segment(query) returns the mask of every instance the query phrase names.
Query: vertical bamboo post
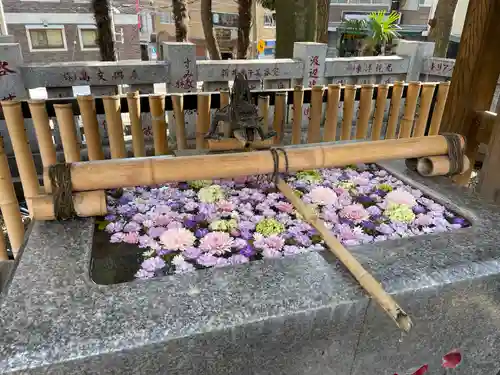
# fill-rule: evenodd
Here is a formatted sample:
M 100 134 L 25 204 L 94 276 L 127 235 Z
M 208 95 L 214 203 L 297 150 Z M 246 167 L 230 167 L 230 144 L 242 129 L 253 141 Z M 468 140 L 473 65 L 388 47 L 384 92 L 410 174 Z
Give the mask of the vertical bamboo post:
M 365 84 L 361 86 L 359 115 L 356 126 L 356 139 L 365 139 L 367 135 L 368 127 L 370 118 L 372 111 L 372 101 L 373 97 L 374 85 L 372 84 Z
M 401 103 L 402 95 L 404 87 L 404 82 L 400 81 L 394 82 L 392 93 L 390 107 L 389 115 L 385 139 L 396 139 L 396 132 L 399 118 Z
M 77 138 L 76 127 L 71 104 L 54 104 L 54 108 L 56 115 L 59 130 L 63 146 L 65 161 L 69 163 L 80 161 L 80 145 Z
M 269 96 L 260 96 L 259 94 L 258 101 L 258 106 L 261 118 L 262 117 L 263 118 L 262 123 L 262 128 L 265 134 L 267 134 L 269 130 Z
M 317 143 L 321 141 L 321 123 L 323 103 L 324 85 L 317 85 L 312 88 L 311 96 L 310 113 L 310 117 L 308 129 L 307 142 L 310 143 Z
M 2 228 L 0 228 L 0 261 L 4 261 L 9 259 L 7 251 L 6 241 Z
M 28 102 L 40 151 L 41 158 L 43 167 L 46 168 L 57 163 L 56 150 L 53 142 L 52 133 L 50 126 L 49 119 L 45 105 L 45 100 L 29 100 Z M 44 173 L 43 177 L 45 190 L 50 183 L 51 183 Z
M 127 92 L 127 100 L 130 122 L 131 122 L 132 144 L 133 151 L 134 157 L 142 157 L 146 156 L 144 138 L 144 133 L 142 127 L 141 112 L 140 95 L 138 90 L 134 92 Z
M 29 202 L 30 198 L 34 198 L 40 194 L 40 187 L 34 161 L 26 134 L 22 109 L 20 101 L 12 100 L 14 101 L 2 101 L 1 104 L 13 148 L 23 190 L 26 201 Z
M 450 86 L 450 81 L 444 82 L 439 83 L 437 97 L 435 105 L 433 111 L 431 115 L 431 123 L 428 135 L 436 135 L 439 133 L 441 122 L 443 115 L 446 102 Z
M 334 141 L 336 140 L 336 134 L 338 118 L 338 107 L 340 99 L 341 86 L 338 84 L 328 84 L 327 103 L 327 109 L 326 120 L 324 128 L 324 133 L 323 140 L 327 142 Z
M 4 150 L 3 140 L 0 136 L 0 210 L 6 227 L 8 236 L 14 256 L 16 256 L 22 245 L 24 240 L 24 226 L 21 215 L 8 163 L 8 160 Z M 0 236 L 4 237 L 2 231 L 0 228 Z
M 371 140 L 379 140 L 380 138 L 384 117 L 388 92 L 388 84 L 379 84 L 377 88 L 377 95 L 376 99 L 374 119 L 372 129 Z
M 161 95 L 150 95 L 149 100 L 150 110 L 152 118 L 152 123 L 154 143 L 154 148 L 155 156 L 163 155 L 168 153 L 167 128 L 165 113 L 165 96 L 160 94 Z
M 183 95 L 179 94 L 171 95 L 173 105 L 173 109 L 175 118 L 175 126 L 177 145 L 177 150 L 184 150 L 187 148 L 187 144 L 185 128 L 185 120 L 183 102 Z
M 292 136 L 292 144 L 301 144 L 302 112 L 304 95 L 303 86 L 297 85 L 294 90 L 293 99 L 293 113 Z
M 197 110 L 196 133 L 196 148 L 201 149 L 206 148 L 206 143 L 205 136 L 209 130 L 210 122 L 210 114 L 211 98 L 210 94 L 206 93 L 201 93 L 197 95 Z
M 354 108 L 356 92 L 356 85 L 346 85 L 344 88 L 344 97 L 343 116 L 341 136 L 341 140 L 350 140 L 351 138 L 352 124 L 354 112 Z
M 115 95 L 113 96 L 106 96 L 102 97 L 105 113 L 108 135 L 109 139 L 111 156 L 113 159 L 126 157 L 126 151 L 123 133 L 123 127 L 121 115 L 121 110 L 120 97 Z
M 413 126 L 417 103 L 419 95 L 421 84 L 420 82 L 410 82 L 408 86 L 407 96 L 405 102 L 404 114 L 401 123 L 399 134 L 399 138 L 409 138 L 412 132 Z
M 422 86 L 420 98 L 420 105 L 418 117 L 416 125 L 412 137 L 420 137 L 425 135 L 425 131 L 427 124 L 429 116 L 429 112 L 432 102 L 436 85 L 435 83 L 423 83 Z
M 278 144 L 282 141 L 284 128 L 284 122 L 286 110 L 285 111 L 286 105 L 286 93 L 282 92 L 277 92 L 275 96 L 275 103 L 273 124 L 273 128 L 276 133 L 274 140 L 274 144 Z
M 220 93 L 220 108 L 224 108 L 225 106 L 229 105 L 230 101 L 230 92 L 227 90 L 221 90 Z M 224 137 L 228 138 L 231 137 L 231 124 L 228 122 L 224 122 L 223 127 L 223 129 Z
M 78 95 L 77 99 L 79 106 L 82 119 L 89 160 L 100 160 L 104 159 L 104 153 L 103 153 L 96 112 L 94 99 L 92 95 Z

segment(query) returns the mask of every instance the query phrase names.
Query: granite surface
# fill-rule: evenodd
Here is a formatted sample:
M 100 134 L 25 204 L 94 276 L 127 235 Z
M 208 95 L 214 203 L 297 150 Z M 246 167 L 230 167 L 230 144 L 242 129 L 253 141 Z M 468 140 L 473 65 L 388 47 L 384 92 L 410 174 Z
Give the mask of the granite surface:
M 108 286 L 97 285 L 90 279 L 89 272 L 93 219 L 35 223 L 8 290 L 0 302 L 0 372 L 23 374 L 273 374 L 343 375 L 348 374 L 404 374 L 428 362 L 437 374 L 442 354 L 459 347 L 464 356 L 464 364 L 454 373 L 473 375 L 495 375 L 500 367 L 496 355 L 500 349 L 499 263 L 500 209 L 481 200 L 472 193 L 452 186 L 443 178 L 424 179 L 405 169 L 401 161 L 382 165 L 393 173 L 472 221 L 473 227 L 448 233 L 402 239 L 351 248 L 354 253 L 412 317 L 416 327 L 403 337 L 392 321 L 371 302 L 353 279 L 329 253 L 304 254 L 291 258 L 259 261 L 231 268 L 203 270 L 189 275 L 180 275 Z

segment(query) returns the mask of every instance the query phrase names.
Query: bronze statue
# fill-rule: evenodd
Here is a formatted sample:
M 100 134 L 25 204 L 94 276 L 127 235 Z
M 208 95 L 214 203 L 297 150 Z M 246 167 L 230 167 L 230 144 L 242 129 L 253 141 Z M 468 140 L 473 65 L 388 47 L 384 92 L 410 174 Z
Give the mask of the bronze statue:
M 218 133 L 219 121 L 227 122 L 230 124 L 231 136 L 236 138 L 243 137 L 246 142 L 253 142 L 256 138 L 256 133 L 260 136 L 261 140 L 269 139 L 275 136 L 277 132 L 271 131 L 265 135 L 261 125 L 262 117 L 258 116 L 258 108 L 253 104 L 246 74 L 237 71 L 234 81 L 233 87 L 231 91 L 231 99 L 230 104 L 216 111 L 213 117 L 210 129 L 204 138 L 209 139 L 221 139 Z

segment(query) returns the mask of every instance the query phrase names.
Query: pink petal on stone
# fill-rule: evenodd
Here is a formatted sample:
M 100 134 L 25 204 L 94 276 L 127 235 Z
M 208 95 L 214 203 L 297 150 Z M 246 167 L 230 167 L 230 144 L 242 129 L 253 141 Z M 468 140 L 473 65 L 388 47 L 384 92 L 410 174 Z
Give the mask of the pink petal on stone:
M 424 365 L 414 372 L 412 375 L 421 375 L 425 374 L 428 370 L 428 364 L 426 364 Z
M 455 349 L 443 356 L 442 361 L 442 367 L 445 368 L 455 368 L 461 363 L 462 357 L 461 353 L 457 350 Z

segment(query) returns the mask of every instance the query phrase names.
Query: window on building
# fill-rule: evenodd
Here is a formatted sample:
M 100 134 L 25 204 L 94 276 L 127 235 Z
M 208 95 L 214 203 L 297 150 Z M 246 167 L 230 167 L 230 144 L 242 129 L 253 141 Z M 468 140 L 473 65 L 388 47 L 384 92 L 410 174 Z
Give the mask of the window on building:
M 31 28 L 27 29 L 27 31 L 30 48 L 32 51 L 43 50 L 66 50 L 66 43 L 64 29 L 63 27 L 59 28 L 45 28 L 41 27 L 39 28 Z
M 212 14 L 213 24 L 214 26 L 219 27 L 237 28 L 239 27 L 238 22 L 238 14 L 236 13 L 227 13 L 215 12 Z
M 96 49 L 98 48 L 97 41 L 97 32 L 96 28 L 92 28 L 81 27 L 79 30 L 80 45 L 82 50 L 92 49 Z
M 276 27 L 276 14 L 274 13 L 268 13 L 264 14 L 264 27 L 269 27 L 273 28 Z
M 159 14 L 160 24 L 174 24 L 174 17 L 172 12 L 163 12 Z

